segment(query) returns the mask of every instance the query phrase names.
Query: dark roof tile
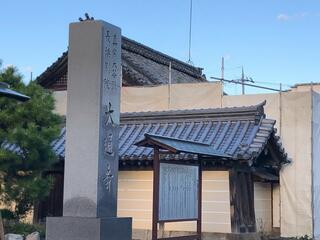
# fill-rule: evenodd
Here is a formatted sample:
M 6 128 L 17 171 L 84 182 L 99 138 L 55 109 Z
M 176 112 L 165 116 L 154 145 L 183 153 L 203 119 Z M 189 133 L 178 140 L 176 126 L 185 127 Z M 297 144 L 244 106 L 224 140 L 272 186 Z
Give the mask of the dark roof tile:
M 151 160 L 153 156 L 153 150 L 149 148 L 135 146 L 134 143 L 144 138 L 144 134 L 148 133 L 182 140 L 193 141 L 200 143 L 211 145 L 213 149 L 235 158 L 248 159 L 255 157 L 261 153 L 270 138 L 272 138 L 278 143 L 280 148 L 283 146 L 279 143 L 279 138 L 275 135 L 274 120 L 265 118 L 263 107 L 264 103 L 258 105 L 246 107 L 239 107 L 216 109 L 185 110 L 152 112 L 147 112 L 125 113 L 121 115 L 121 125 L 119 146 L 120 156 L 120 160 Z M 64 154 L 64 148 L 56 146 L 64 143 L 65 130 L 62 130 L 62 135 L 54 144 L 54 150 L 59 154 Z M 196 156 L 183 154 L 177 158 L 184 159 L 192 159 Z M 259 117 L 259 123 L 255 122 L 258 115 Z
M 207 81 L 202 74 L 202 69 L 188 64 L 153 49 L 123 36 L 122 39 L 122 59 L 123 85 L 128 86 L 155 85 L 168 83 L 168 70 L 169 64 L 171 61 L 172 69 L 172 82 L 175 83 L 183 82 L 187 83 L 194 82 L 203 82 Z M 41 85 L 47 88 L 51 88 L 56 84 L 56 89 L 63 90 L 67 88 L 66 84 L 67 76 L 68 51 L 66 51 L 50 66 L 37 78 L 37 82 Z
M 119 150 L 120 160 L 125 161 L 124 165 L 130 163 L 126 161 L 148 161 L 153 159 L 153 149 L 134 145 L 137 142 L 143 139 L 146 133 L 156 135 L 177 139 L 181 141 L 192 141 L 201 144 L 207 144 L 211 146 L 214 151 L 227 155 L 232 159 L 236 159 L 251 160 L 259 156 L 264 149 L 269 140 L 273 141 L 278 152 L 285 162 L 289 161 L 280 141 L 279 137 L 275 135 L 275 121 L 270 119 L 266 119 L 263 110 L 263 103 L 255 106 L 232 108 L 170 111 L 154 112 L 127 113 L 121 114 L 121 118 L 119 142 Z M 65 150 L 65 140 L 66 128 L 64 127 L 59 138 L 52 143 L 52 148 L 59 157 L 64 158 Z M 197 157 L 193 154 L 180 154 L 173 158 L 191 160 Z M 6 148 L 13 147 L 7 144 Z M 260 120 L 256 121 L 258 115 Z

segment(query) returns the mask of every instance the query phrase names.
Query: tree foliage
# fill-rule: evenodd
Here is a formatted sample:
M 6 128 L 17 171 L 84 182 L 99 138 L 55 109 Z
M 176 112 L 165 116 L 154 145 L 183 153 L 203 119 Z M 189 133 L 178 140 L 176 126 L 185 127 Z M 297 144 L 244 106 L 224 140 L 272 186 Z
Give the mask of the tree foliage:
M 15 219 L 24 216 L 32 207 L 34 202 L 42 199 L 49 194 L 51 184 L 51 180 L 42 176 L 43 170 L 47 169 L 56 161 L 56 157 L 50 145 L 53 140 L 57 138 L 60 132 L 61 118 L 53 112 L 54 108 L 54 99 L 51 92 L 43 88 L 33 81 L 26 85 L 22 80 L 22 77 L 14 67 L 9 67 L 5 69 L 0 68 L 0 82 L 5 82 L 9 84 L 11 88 L 24 94 L 31 98 L 29 101 L 22 103 L 15 100 L 0 96 L 0 196 L 0 200 L 8 206 L 12 206 Z

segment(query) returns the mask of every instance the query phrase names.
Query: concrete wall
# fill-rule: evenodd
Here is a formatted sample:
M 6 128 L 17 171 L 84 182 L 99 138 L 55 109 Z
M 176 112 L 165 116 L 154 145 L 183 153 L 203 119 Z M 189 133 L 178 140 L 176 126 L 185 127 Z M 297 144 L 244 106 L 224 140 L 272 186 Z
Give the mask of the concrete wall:
M 118 216 L 129 217 L 127 216 L 133 217 L 133 229 L 151 229 L 152 217 L 152 199 L 153 175 L 152 171 L 120 171 L 119 176 L 118 203 Z M 226 171 L 207 171 L 203 173 L 203 211 L 202 215 L 203 227 L 203 232 L 220 232 L 231 233 L 230 209 L 229 186 L 229 173 Z M 196 231 L 196 224 L 193 222 L 183 222 L 181 223 L 168 223 L 164 226 L 167 231 Z

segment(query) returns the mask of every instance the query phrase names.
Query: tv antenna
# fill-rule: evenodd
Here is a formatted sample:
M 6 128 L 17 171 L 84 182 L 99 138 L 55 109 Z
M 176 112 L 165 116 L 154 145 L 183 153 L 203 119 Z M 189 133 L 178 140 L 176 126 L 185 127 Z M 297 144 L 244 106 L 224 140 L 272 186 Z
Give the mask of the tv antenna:
M 245 95 L 245 84 L 243 83 L 247 82 L 254 83 L 254 82 L 252 78 L 245 77 L 243 65 L 242 68 L 242 72 L 241 79 L 239 79 L 241 83 L 242 87 L 242 95 Z
M 213 79 L 228 83 L 238 84 L 252 87 L 257 88 L 273 91 L 281 92 L 285 92 L 282 89 L 282 83 L 280 89 L 273 88 L 262 86 L 256 85 L 252 79 L 253 78 L 249 78 L 249 82 L 251 83 L 243 82 L 242 83 L 241 79 L 235 79 L 237 80 L 229 79 L 231 80 L 215 77 L 211 77 L 209 78 Z
M 190 0 L 190 13 L 189 18 L 190 16 L 189 21 L 189 55 L 187 63 L 191 65 L 193 65 L 193 62 L 191 60 L 191 49 L 192 33 L 192 21 L 193 5 L 193 0 Z

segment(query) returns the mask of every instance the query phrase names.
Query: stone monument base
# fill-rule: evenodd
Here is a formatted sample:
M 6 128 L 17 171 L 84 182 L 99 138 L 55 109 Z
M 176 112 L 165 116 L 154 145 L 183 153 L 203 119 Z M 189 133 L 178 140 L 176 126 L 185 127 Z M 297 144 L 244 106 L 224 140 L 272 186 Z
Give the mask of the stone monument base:
M 132 218 L 99 218 L 77 217 L 48 217 L 46 223 L 46 240 L 132 240 Z

